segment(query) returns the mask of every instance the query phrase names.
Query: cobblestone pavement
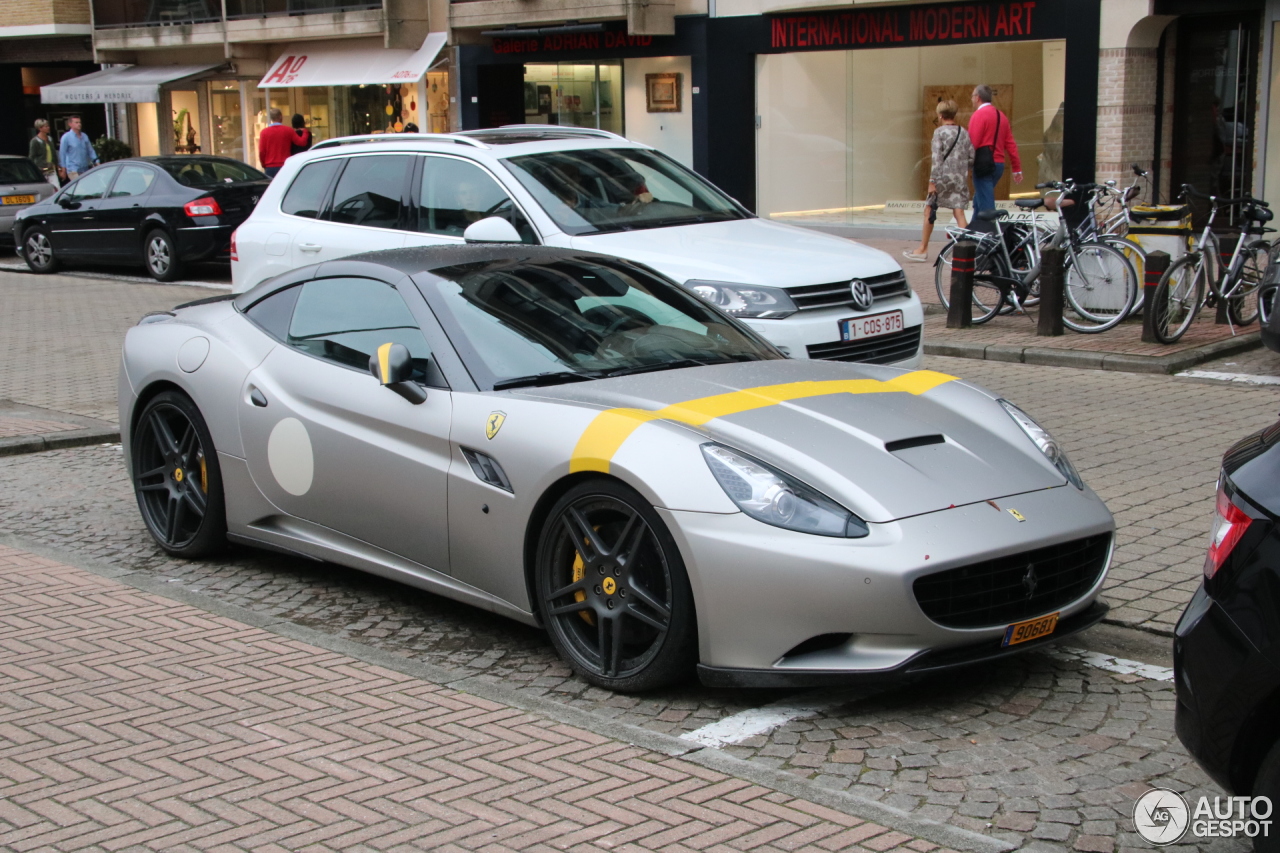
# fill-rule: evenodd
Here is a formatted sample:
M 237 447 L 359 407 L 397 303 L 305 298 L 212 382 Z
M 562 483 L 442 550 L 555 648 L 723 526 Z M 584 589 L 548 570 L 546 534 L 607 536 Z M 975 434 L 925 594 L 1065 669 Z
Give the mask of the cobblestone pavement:
M 150 283 L 124 284 L 117 281 L 59 275 L 47 276 L 0 271 L 0 341 L 4 341 L 4 357 L 0 361 L 0 399 L 116 422 L 116 381 L 123 334 L 149 311 L 165 310 L 182 303 L 223 292 L 211 289 Z
M 0 546 L 0 845 L 4 850 L 329 851 L 531 851 L 757 851 L 953 853 L 924 840 L 673 757 L 643 749 L 161 598 L 63 564 Z

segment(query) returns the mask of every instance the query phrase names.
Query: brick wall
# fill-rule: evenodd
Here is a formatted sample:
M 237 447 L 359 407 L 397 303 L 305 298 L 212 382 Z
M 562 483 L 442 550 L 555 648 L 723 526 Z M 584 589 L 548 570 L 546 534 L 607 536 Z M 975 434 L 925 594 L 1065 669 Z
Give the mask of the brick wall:
M 1099 76 L 1096 177 L 1099 182 L 1111 179 L 1126 185 L 1131 179 L 1130 164 L 1135 163 L 1149 170 L 1154 162 L 1155 109 L 1157 86 L 1157 50 L 1150 48 L 1112 48 L 1099 50 Z
M 65 23 L 86 24 L 90 23 L 90 15 L 89 0 L 2 0 L 3 14 L 0 18 L 0 26 L 25 26 L 55 23 Z

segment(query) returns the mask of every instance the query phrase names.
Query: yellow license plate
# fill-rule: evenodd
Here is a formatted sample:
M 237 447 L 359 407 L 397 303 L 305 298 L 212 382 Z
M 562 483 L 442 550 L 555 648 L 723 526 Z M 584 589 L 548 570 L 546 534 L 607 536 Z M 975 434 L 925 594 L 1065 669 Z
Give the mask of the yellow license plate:
M 0 201 L 5 205 L 24 204 L 33 204 L 36 200 L 36 196 L 32 195 L 13 195 L 0 197 Z
M 1001 646 L 1008 646 L 1036 639 L 1054 633 L 1060 613 L 1054 613 L 1049 615 L 1009 625 L 1006 630 L 1003 641 Z

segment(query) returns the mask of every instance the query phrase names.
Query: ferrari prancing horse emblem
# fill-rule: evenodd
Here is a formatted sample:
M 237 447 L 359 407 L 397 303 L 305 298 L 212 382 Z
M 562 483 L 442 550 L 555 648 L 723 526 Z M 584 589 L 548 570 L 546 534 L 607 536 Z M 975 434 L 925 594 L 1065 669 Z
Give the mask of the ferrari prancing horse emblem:
M 497 434 L 505 421 L 506 417 L 505 413 L 496 410 L 489 415 L 486 424 L 486 433 L 487 439 L 492 440 Z
M 1026 520 L 1024 515 L 1017 510 L 1013 508 L 1009 508 L 1007 511 L 1019 522 L 1023 522 Z

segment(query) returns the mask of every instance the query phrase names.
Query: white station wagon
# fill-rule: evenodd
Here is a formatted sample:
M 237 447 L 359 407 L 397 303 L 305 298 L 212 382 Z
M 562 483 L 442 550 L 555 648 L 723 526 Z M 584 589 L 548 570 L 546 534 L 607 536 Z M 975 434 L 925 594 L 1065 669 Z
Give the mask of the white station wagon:
M 288 160 L 231 242 L 234 291 L 241 292 L 277 274 L 322 261 L 373 250 L 469 242 L 521 242 L 603 253 L 645 264 L 742 320 L 792 357 L 831 359 L 915 367 L 921 359 L 923 311 L 900 266 L 886 253 L 834 236 L 758 218 L 696 174 L 655 149 L 604 131 L 536 125 L 444 134 L 375 135 L 328 140 Z

